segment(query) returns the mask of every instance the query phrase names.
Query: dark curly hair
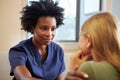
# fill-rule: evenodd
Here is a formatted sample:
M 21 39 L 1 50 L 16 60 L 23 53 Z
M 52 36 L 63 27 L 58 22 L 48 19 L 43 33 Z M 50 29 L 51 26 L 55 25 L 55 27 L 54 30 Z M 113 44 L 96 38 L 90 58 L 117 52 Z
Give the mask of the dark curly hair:
M 56 21 L 57 28 L 61 25 L 63 24 L 63 18 L 64 20 L 63 13 L 64 9 L 63 8 L 58 6 L 58 3 L 54 2 L 51 0 L 39 0 L 39 2 L 32 1 L 30 6 L 26 5 L 28 6 L 25 6 L 21 12 L 22 13 L 22 17 L 20 18 L 21 20 L 22 29 L 28 32 L 31 32 L 31 28 L 32 30 L 34 26 L 35 27 L 39 18 L 43 16 L 48 16 L 55 17 Z

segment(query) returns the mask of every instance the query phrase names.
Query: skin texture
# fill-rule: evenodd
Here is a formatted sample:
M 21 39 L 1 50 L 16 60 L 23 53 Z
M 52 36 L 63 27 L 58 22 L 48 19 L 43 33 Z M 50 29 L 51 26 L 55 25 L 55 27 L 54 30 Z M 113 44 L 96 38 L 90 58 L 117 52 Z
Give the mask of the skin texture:
M 41 17 L 39 18 L 36 26 L 34 26 L 36 27 L 32 29 L 33 35 L 33 40 L 32 40 L 34 45 L 38 48 L 39 52 L 40 53 L 41 53 L 43 61 L 44 60 L 46 60 L 47 54 L 46 48 L 48 44 L 52 41 L 55 35 L 56 23 L 56 21 L 54 17 L 46 16 L 48 17 Z M 32 76 L 28 69 L 27 70 L 26 66 L 21 65 L 17 66 L 14 70 L 14 74 L 17 80 L 41 80 L 43 79 L 39 79 L 32 77 Z M 61 74 L 55 79 L 57 80 L 61 80 Z
M 36 26 L 33 30 L 33 35 L 34 35 L 33 39 L 34 43 L 38 44 L 40 46 L 44 45 L 48 45 L 53 39 L 55 36 L 56 22 L 55 18 L 53 17 L 40 17 L 38 20 L 38 24 Z

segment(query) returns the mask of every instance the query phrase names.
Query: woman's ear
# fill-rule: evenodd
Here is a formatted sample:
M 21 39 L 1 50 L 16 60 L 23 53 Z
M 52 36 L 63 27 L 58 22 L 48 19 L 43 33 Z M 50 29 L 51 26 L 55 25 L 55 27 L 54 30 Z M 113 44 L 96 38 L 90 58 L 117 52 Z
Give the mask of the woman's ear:
M 91 38 L 89 34 L 87 34 L 87 39 L 88 43 L 87 44 L 87 48 L 89 48 L 93 45 L 92 44 Z

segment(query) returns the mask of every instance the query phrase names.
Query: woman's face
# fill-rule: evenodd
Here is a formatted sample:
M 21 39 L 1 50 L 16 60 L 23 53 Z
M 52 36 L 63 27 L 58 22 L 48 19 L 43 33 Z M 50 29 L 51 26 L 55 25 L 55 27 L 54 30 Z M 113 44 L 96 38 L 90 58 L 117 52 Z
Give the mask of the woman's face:
M 56 32 L 56 19 L 53 17 L 47 16 L 45 17 L 41 17 L 39 18 L 37 23 L 34 29 L 33 30 L 33 38 L 35 43 L 42 45 L 47 45 L 52 41 L 55 36 Z

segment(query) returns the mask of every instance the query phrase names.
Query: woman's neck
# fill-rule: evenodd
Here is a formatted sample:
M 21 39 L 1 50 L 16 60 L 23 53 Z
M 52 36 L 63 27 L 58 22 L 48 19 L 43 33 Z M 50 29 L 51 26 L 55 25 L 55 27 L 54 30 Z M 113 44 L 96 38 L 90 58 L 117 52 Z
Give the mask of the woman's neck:
M 98 62 L 100 62 L 105 61 L 105 60 L 99 57 L 94 53 L 92 53 L 93 61 Z
M 33 39 L 32 40 L 33 44 L 35 45 L 38 50 L 39 53 L 42 57 L 43 61 L 45 61 L 47 57 L 47 46 L 46 45 L 42 45 L 41 43 L 41 45 L 36 41 Z
M 36 40 L 34 38 L 33 36 L 32 41 L 33 43 L 39 51 L 39 49 L 43 51 L 46 49 L 46 45 L 43 45 L 41 44 Z

